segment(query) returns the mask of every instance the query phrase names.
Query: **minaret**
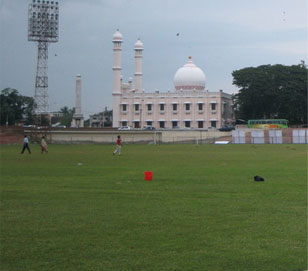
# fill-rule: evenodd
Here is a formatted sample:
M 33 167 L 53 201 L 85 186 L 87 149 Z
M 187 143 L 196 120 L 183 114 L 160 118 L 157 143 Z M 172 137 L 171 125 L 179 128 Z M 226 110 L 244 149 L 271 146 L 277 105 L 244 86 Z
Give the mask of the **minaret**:
M 122 47 L 123 38 L 122 34 L 119 32 L 119 28 L 113 35 L 112 43 L 113 41 L 113 81 L 112 98 L 113 120 L 113 127 L 116 128 L 120 126 L 120 121 L 119 117 L 120 113 L 120 109 L 121 87 L 121 69 L 122 71 L 121 62 Z
M 128 80 L 129 86 L 129 90 L 130 92 L 133 88 L 132 84 L 133 82 L 133 78 L 131 77 L 130 76 Z
M 134 46 L 135 54 L 135 75 L 134 73 L 135 79 L 135 86 L 136 92 L 142 91 L 142 60 L 143 44 L 140 39 L 138 39 Z
M 74 113 L 71 125 L 71 127 L 77 128 L 82 127 L 84 127 L 84 121 L 83 116 L 81 112 L 81 75 L 77 75 L 76 77 L 76 81 L 75 100 L 75 113 Z

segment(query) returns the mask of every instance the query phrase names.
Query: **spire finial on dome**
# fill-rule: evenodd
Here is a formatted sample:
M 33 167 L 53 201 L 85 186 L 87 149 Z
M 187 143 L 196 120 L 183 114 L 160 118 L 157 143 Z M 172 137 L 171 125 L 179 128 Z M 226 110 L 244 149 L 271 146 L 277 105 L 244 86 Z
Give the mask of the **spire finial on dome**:
M 140 39 L 139 37 L 134 46 L 135 51 L 136 50 L 143 50 L 143 44 L 141 40 Z
M 122 34 L 120 33 L 119 29 L 117 29 L 113 36 L 113 41 L 118 42 L 122 42 L 123 38 Z
M 192 58 L 193 57 L 189 56 L 188 59 L 191 60 Z

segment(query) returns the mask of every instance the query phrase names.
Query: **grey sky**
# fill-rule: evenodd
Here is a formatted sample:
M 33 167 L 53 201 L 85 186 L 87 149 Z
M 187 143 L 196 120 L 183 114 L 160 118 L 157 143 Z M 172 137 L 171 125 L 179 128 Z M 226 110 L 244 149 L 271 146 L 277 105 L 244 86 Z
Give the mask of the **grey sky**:
M 161 91 L 173 90 L 173 78 L 177 69 L 186 63 L 187 57 L 191 55 L 195 64 L 206 73 L 206 88 L 213 92 L 221 89 L 231 94 L 237 90 L 232 84 L 232 71 L 246 67 L 267 64 L 297 64 L 302 60 L 307 62 L 307 0 L 211 0 L 89 0 L 58 0 L 60 7 L 60 33 L 59 42 L 49 46 L 49 97 L 51 110 L 56 110 L 65 105 L 74 107 L 75 76 L 81 73 L 83 82 L 82 93 L 82 110 L 86 116 L 103 110 L 105 106 L 111 107 L 112 75 L 112 35 L 118 27 L 124 37 L 122 59 L 124 81 L 134 74 L 134 55 L 133 46 L 136 40 L 140 37 L 144 44 L 143 73 L 143 87 L 148 93 L 157 89 Z M 28 4 L 31 0 L 0 0 L 0 89 L 8 87 L 15 88 L 23 95 L 34 96 L 34 89 L 37 49 L 35 43 L 27 41 Z

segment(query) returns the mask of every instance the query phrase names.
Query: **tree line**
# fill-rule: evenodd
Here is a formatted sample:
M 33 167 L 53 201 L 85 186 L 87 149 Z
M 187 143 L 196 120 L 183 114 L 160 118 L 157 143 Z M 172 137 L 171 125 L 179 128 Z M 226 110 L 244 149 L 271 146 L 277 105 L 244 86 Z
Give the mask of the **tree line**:
M 233 95 L 234 112 L 237 119 L 242 119 L 246 120 L 253 119 L 288 119 L 291 124 L 307 124 L 307 67 L 303 61 L 298 65 L 287 66 L 281 65 L 264 65 L 256 67 L 250 67 L 234 71 L 232 74 L 233 78 L 233 84 L 237 86 L 239 90 L 237 94 Z
M 39 115 L 35 114 L 36 104 L 34 98 L 26 96 L 20 95 L 16 89 L 6 88 L 1 91 L 0 98 L 0 125 L 7 125 L 30 124 L 34 124 L 42 126 L 48 126 L 54 123 L 60 123 L 61 125 L 70 126 L 73 116 L 74 112 L 74 108 L 69 108 L 65 106 L 60 109 L 60 114 L 50 119 L 44 115 Z

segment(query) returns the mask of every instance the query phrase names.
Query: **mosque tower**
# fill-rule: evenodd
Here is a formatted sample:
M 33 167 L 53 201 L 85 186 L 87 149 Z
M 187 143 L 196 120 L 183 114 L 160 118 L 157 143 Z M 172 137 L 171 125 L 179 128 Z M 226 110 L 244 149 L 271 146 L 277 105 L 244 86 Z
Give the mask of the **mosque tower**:
M 134 73 L 135 79 L 135 88 L 136 92 L 142 92 L 142 60 L 143 44 L 140 39 L 138 39 L 134 46 L 135 54 L 135 75 Z
M 83 115 L 81 112 L 81 75 L 77 75 L 76 77 L 76 81 L 75 100 L 75 113 L 74 113 L 71 125 L 71 127 L 77 128 L 84 127 L 84 120 Z
M 114 34 L 112 40 L 113 44 L 113 85 L 112 94 L 113 100 L 112 98 L 113 118 L 113 127 L 115 128 L 119 127 L 119 121 L 121 90 L 121 69 L 122 71 L 121 62 L 122 47 L 123 38 L 122 34 L 119 32 L 119 28 Z

